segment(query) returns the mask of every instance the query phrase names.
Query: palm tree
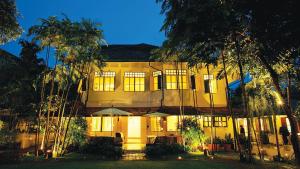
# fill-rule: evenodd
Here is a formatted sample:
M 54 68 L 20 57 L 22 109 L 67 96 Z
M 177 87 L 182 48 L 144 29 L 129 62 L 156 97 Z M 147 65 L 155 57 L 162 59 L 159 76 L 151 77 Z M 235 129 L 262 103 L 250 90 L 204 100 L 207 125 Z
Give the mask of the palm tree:
M 60 146 L 65 144 L 66 137 L 69 123 L 75 108 L 70 109 L 70 107 L 74 107 L 77 102 L 78 98 L 76 95 L 75 100 L 70 99 L 70 90 L 79 83 L 79 80 L 89 75 L 93 64 L 100 67 L 104 66 L 102 57 L 100 51 L 104 41 L 102 33 L 99 29 L 99 25 L 89 20 L 85 19 L 79 22 L 73 22 L 68 18 L 66 17 L 60 20 L 55 17 L 50 17 L 47 19 L 41 19 L 41 24 L 30 28 L 30 35 L 35 35 L 34 39 L 39 40 L 42 47 L 46 47 L 46 55 L 47 65 L 49 62 L 50 52 L 50 48 L 54 48 L 55 52 L 55 61 L 54 68 L 45 72 L 43 80 L 41 102 L 40 110 L 38 114 L 38 119 L 41 118 L 43 110 L 42 105 L 46 105 L 46 122 L 42 145 L 45 143 L 45 147 L 48 148 L 49 136 L 53 132 L 54 136 L 53 155 L 60 155 L 63 149 Z M 50 85 L 50 90 L 48 95 L 45 94 L 45 87 L 47 83 Z M 70 110 L 68 121 L 64 118 L 66 110 Z M 56 121 L 54 121 L 54 118 L 56 111 L 58 115 Z M 74 106 L 70 106 L 71 102 L 73 102 Z

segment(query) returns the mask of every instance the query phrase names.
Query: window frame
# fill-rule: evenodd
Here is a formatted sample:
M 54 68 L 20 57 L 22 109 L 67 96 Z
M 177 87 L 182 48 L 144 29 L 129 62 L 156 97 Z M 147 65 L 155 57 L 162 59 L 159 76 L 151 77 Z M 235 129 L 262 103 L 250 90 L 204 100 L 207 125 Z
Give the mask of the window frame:
M 179 89 L 184 90 L 188 89 L 188 83 L 187 74 L 187 70 L 185 69 L 166 69 L 165 71 L 166 79 L 165 81 L 166 85 L 166 89 L 169 90 L 177 90 Z M 171 88 L 170 89 L 168 84 L 170 84 Z M 171 80 L 171 82 L 167 82 L 170 80 Z M 185 81 L 184 83 L 180 81 Z M 175 81 L 173 81 L 174 79 L 175 76 Z M 175 84 L 175 88 L 174 86 Z
M 214 128 L 215 127 L 228 127 L 228 121 L 226 116 L 214 116 L 213 121 Z M 221 124 L 221 125 L 218 124 L 222 123 Z M 222 124 L 225 123 L 225 125 Z
M 203 116 L 203 127 L 211 127 L 211 117 L 209 116 Z M 207 120 L 206 121 L 206 119 L 207 119 Z
M 146 74 L 145 72 L 125 72 L 124 75 L 123 84 L 123 88 L 124 92 L 145 92 L 146 88 L 145 86 Z M 127 78 L 129 79 L 128 90 L 125 89 L 128 87 L 125 87 L 126 83 L 125 82 Z M 138 85 L 139 87 L 139 88 L 137 91 L 136 86 Z M 133 84 L 131 84 L 131 80 L 133 79 Z M 139 79 L 139 83 L 137 84 L 137 79 Z M 143 82 L 141 83 L 140 79 L 143 79 Z M 133 85 L 133 90 L 131 90 L 131 88 Z M 141 86 L 143 86 L 142 90 L 141 91 Z
M 166 125 L 167 129 L 166 127 L 167 132 L 178 132 L 180 129 L 179 124 L 180 126 L 180 121 L 178 120 L 180 120 L 178 116 L 174 115 L 170 116 L 168 116 L 166 117 L 167 127 Z M 168 119 L 169 118 L 173 118 L 176 117 L 177 122 L 176 123 L 176 127 L 177 125 L 176 130 L 169 130 L 170 126 L 168 125 L 170 125 Z
M 92 117 L 91 127 L 91 131 L 94 132 L 110 132 L 114 131 L 114 118 L 109 116 L 95 116 L 97 117 Z M 104 118 L 110 118 L 110 124 L 111 122 L 110 126 L 111 126 L 109 130 L 104 130 Z M 95 123 L 96 125 L 100 125 L 96 127 L 94 127 Z M 97 120 L 96 122 L 93 120 Z
M 162 123 L 163 118 L 161 117 L 150 117 L 150 131 L 153 132 L 160 132 L 164 130 L 162 129 L 163 127 L 161 123 Z M 155 128 L 154 126 L 153 128 L 152 121 L 153 119 L 155 123 Z M 154 130 L 152 129 L 154 128 Z
M 217 92 L 217 79 L 214 78 L 214 75 L 210 74 L 205 74 L 204 76 L 203 74 L 204 89 L 204 93 L 209 94 L 209 93 L 214 94 L 218 93 Z M 209 85 L 209 92 L 206 91 L 206 81 L 208 81 Z M 215 87 L 212 86 L 213 82 L 215 85 Z
M 98 92 L 114 92 L 115 90 L 115 79 L 116 73 L 113 71 L 104 71 L 102 72 L 95 72 L 94 78 L 93 81 L 93 91 Z M 98 85 L 98 90 L 95 90 L 95 78 L 97 77 L 99 78 Z M 113 88 L 110 87 L 112 83 L 111 82 L 113 78 Z M 108 90 L 105 89 L 107 89 L 106 86 L 107 84 L 106 83 L 108 83 L 108 88 Z M 108 79 L 110 80 L 107 82 L 107 78 Z M 102 82 L 101 84 L 101 80 L 102 78 Z M 102 90 L 101 88 L 102 86 Z
M 156 71 L 152 73 L 153 81 L 152 85 L 153 83 L 153 89 L 154 91 L 158 91 L 162 89 L 157 88 L 159 87 L 159 77 L 160 75 L 162 79 L 162 72 L 160 71 Z M 162 84 L 161 85 L 162 87 Z

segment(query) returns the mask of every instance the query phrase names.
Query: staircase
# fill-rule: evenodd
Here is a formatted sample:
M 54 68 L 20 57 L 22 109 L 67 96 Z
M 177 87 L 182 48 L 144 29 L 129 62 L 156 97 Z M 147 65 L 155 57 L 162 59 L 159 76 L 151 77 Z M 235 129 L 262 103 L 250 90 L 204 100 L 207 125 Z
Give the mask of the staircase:
M 145 153 L 141 150 L 125 150 L 123 156 L 122 155 L 122 160 L 146 160 L 146 158 Z

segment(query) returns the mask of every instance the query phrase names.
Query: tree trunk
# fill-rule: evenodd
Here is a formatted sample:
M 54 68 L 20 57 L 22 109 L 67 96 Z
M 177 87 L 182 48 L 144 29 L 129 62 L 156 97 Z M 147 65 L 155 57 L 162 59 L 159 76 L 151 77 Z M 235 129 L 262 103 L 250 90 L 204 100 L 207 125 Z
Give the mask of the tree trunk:
M 244 77 L 243 67 L 240 56 L 240 46 L 239 41 L 237 38 L 236 43 L 237 58 L 239 70 L 241 83 L 242 94 L 243 108 L 245 114 L 247 118 L 247 122 L 248 136 L 248 151 L 249 161 L 253 160 L 252 159 L 252 154 L 251 135 L 251 130 L 248 107 L 247 101 L 247 97 L 245 88 Z
M 277 127 L 276 116 L 273 110 L 272 113 L 273 117 L 274 129 L 276 140 L 276 144 L 277 150 L 278 160 L 282 159 L 281 158 L 280 148 L 279 144 L 278 135 Z
M 233 124 L 234 138 L 235 150 L 236 152 L 236 148 L 237 148 L 240 155 L 241 155 L 241 148 L 238 137 L 236 125 L 234 114 L 232 110 L 231 100 L 230 97 L 229 84 L 227 74 L 225 59 L 223 51 L 222 52 L 221 54 L 222 58 L 223 68 L 224 72 L 226 85 L 226 89 L 227 97 L 226 96 L 227 106 L 228 112 L 230 113 L 232 120 Z
M 214 155 L 214 146 L 215 148 L 213 140 L 214 139 L 213 132 L 213 119 L 214 109 L 213 96 L 211 92 L 211 88 L 210 90 L 211 85 L 209 85 L 209 90 L 210 106 L 210 114 L 211 112 L 210 116 L 211 118 L 210 120 L 211 126 L 210 130 L 211 128 L 211 137 L 212 153 L 211 151 L 212 155 Z M 206 65 L 207 71 L 208 76 L 210 75 L 209 66 L 208 64 Z M 209 84 L 211 84 L 211 80 L 210 77 L 208 77 L 209 79 Z

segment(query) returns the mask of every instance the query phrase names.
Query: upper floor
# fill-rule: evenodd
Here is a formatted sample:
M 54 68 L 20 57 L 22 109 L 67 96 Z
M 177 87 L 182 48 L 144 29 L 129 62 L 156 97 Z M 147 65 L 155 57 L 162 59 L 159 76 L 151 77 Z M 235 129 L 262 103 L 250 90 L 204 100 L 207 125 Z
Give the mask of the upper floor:
M 212 66 L 209 67 L 209 74 L 206 67 L 198 68 L 189 68 L 186 62 L 174 63 L 167 63 L 157 62 L 149 60 L 149 56 L 142 56 L 144 55 L 135 48 L 135 53 L 124 52 L 124 60 L 119 60 L 123 55 L 121 50 L 120 55 L 122 56 L 115 56 L 112 50 L 108 53 L 111 59 L 106 62 L 106 66 L 101 69 L 93 65 L 88 80 L 87 90 L 83 92 L 83 102 L 87 99 L 87 107 L 149 107 L 172 106 L 210 107 L 210 93 L 212 97 L 212 104 L 216 107 L 226 107 L 226 87 L 225 80 L 216 78 L 220 68 Z M 134 55 L 136 54 L 143 57 L 142 58 Z M 130 61 L 126 61 L 128 57 Z

